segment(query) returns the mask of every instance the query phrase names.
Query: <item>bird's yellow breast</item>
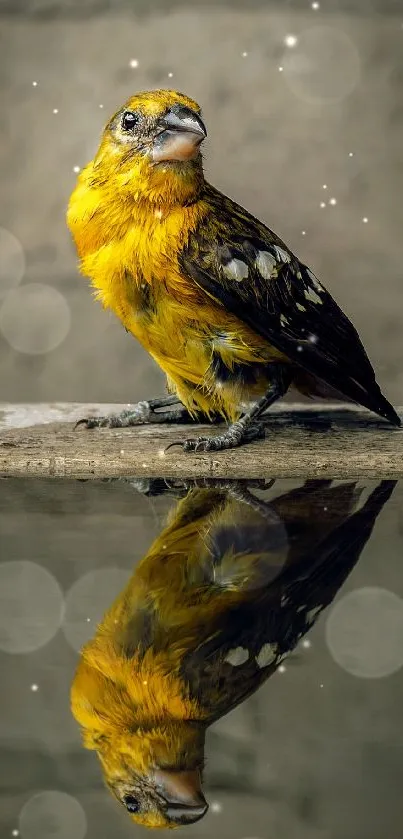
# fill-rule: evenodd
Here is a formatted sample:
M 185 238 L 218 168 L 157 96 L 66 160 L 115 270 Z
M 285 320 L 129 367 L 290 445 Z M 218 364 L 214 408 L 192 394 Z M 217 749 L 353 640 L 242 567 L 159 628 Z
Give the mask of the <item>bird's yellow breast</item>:
M 148 202 L 129 202 L 105 201 L 105 194 L 94 188 L 88 189 L 88 178 L 81 179 L 71 199 L 68 214 L 68 222 L 80 256 L 82 273 L 90 277 L 97 297 L 105 307 L 113 310 L 128 331 L 136 337 L 166 373 L 169 386 L 190 411 L 218 412 L 232 420 L 240 414 L 240 402 L 264 392 L 268 381 L 263 377 L 246 393 L 245 388 L 234 382 L 219 383 L 211 368 L 213 353 L 218 354 L 227 365 L 266 361 L 279 355 L 254 333 L 181 273 L 178 258 L 189 237 L 209 212 L 209 205 L 201 199 L 188 207 L 179 206 L 167 208 L 162 205 L 154 206 Z

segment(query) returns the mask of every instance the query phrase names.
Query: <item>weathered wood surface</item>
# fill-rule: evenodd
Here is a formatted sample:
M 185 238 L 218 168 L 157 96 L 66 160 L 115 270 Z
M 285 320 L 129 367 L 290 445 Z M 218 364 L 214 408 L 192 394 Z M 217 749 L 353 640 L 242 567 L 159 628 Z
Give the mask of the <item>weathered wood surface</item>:
M 69 404 L 0 405 L 0 475 L 5 476 L 104 477 L 111 476 L 210 477 L 345 478 L 403 478 L 403 429 L 396 429 L 369 413 L 341 405 L 302 405 L 282 402 L 270 410 L 265 439 L 234 450 L 217 453 L 184 453 L 176 447 L 164 452 L 166 446 L 174 440 L 217 433 L 217 427 L 188 425 L 145 425 L 127 429 L 74 430 L 74 423 L 81 417 L 116 412 L 128 406 L 113 405 Z M 403 407 L 398 413 L 403 418 Z

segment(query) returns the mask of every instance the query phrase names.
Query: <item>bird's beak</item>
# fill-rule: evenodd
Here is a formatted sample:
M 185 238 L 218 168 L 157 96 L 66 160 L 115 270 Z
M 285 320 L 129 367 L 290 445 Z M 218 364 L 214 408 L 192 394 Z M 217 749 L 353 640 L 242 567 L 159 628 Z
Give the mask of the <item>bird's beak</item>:
M 202 793 L 200 773 L 198 770 L 190 771 L 172 771 L 157 769 L 154 774 L 153 780 L 159 793 L 164 799 L 167 805 L 164 812 L 169 821 L 179 825 L 194 823 L 203 817 L 208 809 L 208 805 Z
M 165 161 L 184 161 L 194 159 L 198 154 L 200 145 L 207 135 L 205 126 L 199 115 L 191 109 L 183 106 L 174 106 L 159 121 L 157 127 L 158 132 L 153 142 L 151 155 L 154 163 L 159 163 Z

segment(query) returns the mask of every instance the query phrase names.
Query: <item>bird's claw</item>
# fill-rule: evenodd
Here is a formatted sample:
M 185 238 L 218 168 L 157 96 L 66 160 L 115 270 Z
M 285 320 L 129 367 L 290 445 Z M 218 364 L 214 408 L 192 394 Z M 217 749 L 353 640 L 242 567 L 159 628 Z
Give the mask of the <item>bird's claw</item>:
M 232 424 L 224 434 L 211 437 L 207 437 L 189 438 L 184 441 L 175 441 L 167 446 L 165 452 L 169 449 L 176 446 L 181 447 L 184 452 L 198 452 L 221 451 L 237 447 L 246 442 L 250 442 L 265 435 L 264 426 L 261 424 L 246 425 L 240 421 Z

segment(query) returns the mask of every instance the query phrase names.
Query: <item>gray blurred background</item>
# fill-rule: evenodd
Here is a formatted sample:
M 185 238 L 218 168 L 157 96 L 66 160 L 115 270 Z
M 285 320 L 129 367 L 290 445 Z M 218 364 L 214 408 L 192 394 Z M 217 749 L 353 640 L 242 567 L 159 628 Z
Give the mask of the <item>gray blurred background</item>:
M 403 120 L 403 0 L 317 0 L 242 2 L 145 0 L 0 0 L 1 191 L 0 226 L 0 388 L 1 401 L 58 400 L 129 402 L 161 392 L 164 381 L 156 366 L 113 317 L 92 300 L 89 284 L 77 272 L 75 255 L 63 217 L 78 170 L 94 155 L 105 119 L 130 95 L 142 88 L 175 87 L 200 101 L 210 131 L 206 151 L 206 174 L 213 183 L 268 223 L 319 276 L 357 326 L 386 394 L 396 405 L 403 402 L 402 342 L 403 314 L 402 268 Z

